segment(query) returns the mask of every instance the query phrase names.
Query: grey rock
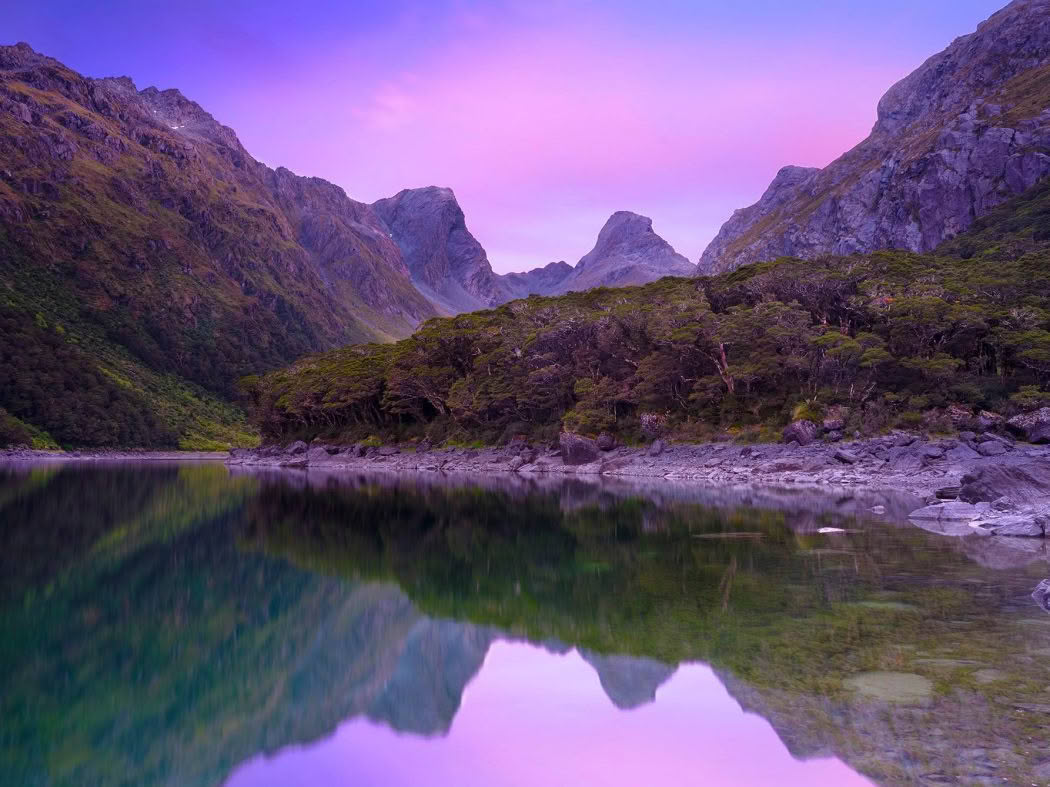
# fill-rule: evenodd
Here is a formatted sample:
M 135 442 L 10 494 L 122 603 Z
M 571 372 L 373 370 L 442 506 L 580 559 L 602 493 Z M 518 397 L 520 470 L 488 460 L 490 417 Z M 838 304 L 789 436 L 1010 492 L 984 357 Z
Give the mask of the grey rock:
M 308 452 L 308 446 L 305 442 L 300 440 L 292 443 L 285 449 L 284 453 L 292 456 L 304 454 Z
M 845 421 L 840 418 L 828 418 L 823 421 L 823 427 L 825 432 L 842 432 L 845 428 Z
M 649 455 L 654 457 L 662 454 L 666 450 L 666 446 L 663 440 L 657 439 L 651 443 L 649 450 Z
M 1027 437 L 1027 441 L 1034 444 L 1045 444 L 1050 443 L 1050 422 L 1038 424 L 1028 430 Z
M 1040 581 L 1032 593 L 1031 596 L 1044 611 L 1050 612 L 1050 580 L 1046 579 Z
M 782 434 L 784 443 L 796 442 L 801 446 L 806 446 L 813 442 L 817 437 L 819 433 L 819 429 L 816 424 L 811 421 L 805 420 L 800 420 L 792 423 L 784 429 Z
M 599 449 L 603 451 L 611 451 L 617 447 L 617 442 L 615 437 L 607 432 L 603 432 L 597 438 L 596 443 Z
M 839 449 L 834 454 L 834 458 L 840 462 L 845 464 L 852 465 L 859 461 L 859 457 L 855 454 L 845 450 Z
M 1050 62 L 1050 8 L 1046 0 L 1016 0 L 992 16 L 973 33 L 956 39 L 946 50 L 930 59 L 887 92 L 878 105 L 878 120 L 868 138 L 822 170 L 788 167 L 781 170 L 757 204 L 735 212 L 701 256 L 699 271 L 706 275 L 734 269 L 746 264 L 788 256 L 811 259 L 828 254 L 864 253 L 891 247 L 926 253 L 969 227 L 973 221 L 1050 174 L 1050 117 L 1042 107 L 1002 107 L 1000 89 L 1012 80 Z
M 825 439 L 829 442 L 839 442 L 843 439 L 844 435 L 841 431 L 832 431 L 825 434 Z
M 1043 538 L 1044 534 L 1044 528 L 1039 518 L 1025 515 L 1002 518 L 989 527 L 993 534 L 997 536 Z
M 1009 452 L 1009 447 L 998 441 L 988 441 L 982 443 L 977 446 L 977 451 L 981 456 L 988 457 L 1000 456 Z
M 991 505 L 994 510 L 1002 512 L 1006 512 L 1016 510 L 1017 506 L 1010 498 L 1003 496 L 991 502 Z
M 909 519 L 928 520 L 971 521 L 978 518 L 978 514 L 973 504 L 962 502 L 949 502 L 938 505 L 932 505 L 909 513 Z
M 612 215 L 599 233 L 595 247 L 577 263 L 572 273 L 560 286 L 561 292 L 580 291 L 599 286 L 623 286 L 647 283 L 666 276 L 693 276 L 697 267 L 679 254 L 663 239 L 653 231 L 651 219 L 626 211 L 621 211 Z
M 396 455 L 401 452 L 400 448 L 393 446 L 383 446 L 378 449 L 379 456 L 387 457 Z
M 959 499 L 973 503 L 984 501 L 996 501 L 1002 498 L 1009 498 L 1014 504 L 1034 503 L 1046 497 L 1050 491 L 1050 462 L 1043 460 L 1030 460 L 1015 464 L 994 464 L 978 468 L 961 479 L 962 487 Z
M 600 457 L 600 450 L 594 440 L 576 434 L 563 432 L 559 437 L 559 444 L 564 463 L 568 465 L 581 465 L 596 462 Z
M 316 464 L 326 462 L 330 459 L 330 455 L 326 447 L 316 446 L 307 451 L 307 459 L 310 464 Z
M 527 463 L 525 459 L 520 456 L 512 458 L 508 464 L 508 469 L 514 473 Z
M 1036 442 L 1036 438 L 1046 443 L 1047 431 L 1043 428 L 1050 423 L 1050 407 L 1044 407 L 1032 412 L 1022 414 L 1009 419 L 1006 423 L 1011 430 L 1030 442 Z
M 976 449 L 964 444 L 959 444 L 945 452 L 945 458 L 951 462 L 963 462 L 979 458 L 980 455 Z
M 450 188 L 431 187 L 403 190 L 395 196 L 377 201 L 371 206 L 398 247 L 414 284 L 428 299 L 450 314 L 487 308 L 510 300 L 515 296 L 493 271 L 484 250 L 467 228 L 464 214 Z

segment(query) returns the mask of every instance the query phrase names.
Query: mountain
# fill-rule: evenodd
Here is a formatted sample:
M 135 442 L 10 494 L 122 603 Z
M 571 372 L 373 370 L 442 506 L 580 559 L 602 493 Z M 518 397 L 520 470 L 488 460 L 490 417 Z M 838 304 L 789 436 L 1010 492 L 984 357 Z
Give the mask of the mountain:
M 927 252 L 968 228 L 979 217 L 1032 186 L 1050 172 L 1050 0 L 1016 0 L 979 26 L 976 32 L 960 38 L 888 91 L 878 105 L 878 119 L 869 137 L 824 169 L 783 168 L 758 203 L 736 212 L 703 253 L 699 272 L 713 274 L 786 255 L 809 259 L 828 254 L 864 253 L 887 248 Z
M 574 270 L 573 266 L 563 261 L 558 261 L 524 272 L 516 272 L 503 275 L 504 284 L 514 293 L 515 298 L 526 297 L 531 294 L 546 295 L 557 294 L 563 292 L 561 286 L 571 275 Z
M 176 90 L 137 89 L 129 78 L 90 79 L 22 44 L 0 48 L 0 318 L 25 327 L 19 347 L 5 347 L 11 355 L 35 355 L 39 362 L 0 392 L 0 404 L 15 418 L 53 432 L 56 440 L 69 444 L 164 444 L 183 438 L 204 421 L 222 428 L 202 430 L 214 436 L 238 421 L 213 395 L 227 398 L 239 376 L 272 369 L 308 353 L 349 343 L 400 338 L 437 311 L 412 285 L 408 267 L 375 212 L 328 182 L 265 166 L 247 153 L 233 132 Z M 82 422 L 106 417 L 104 404 L 72 409 L 74 416 L 44 412 L 49 394 L 57 387 L 66 389 L 73 404 L 86 389 L 96 402 L 121 401 L 120 413 L 136 410 L 152 414 L 155 424 L 89 434 Z M 47 363 L 55 337 L 69 363 Z
M 806 261 L 788 257 L 711 277 L 671 277 L 639 287 L 594 290 L 523 299 L 473 316 L 471 320 L 437 319 L 392 347 L 352 347 L 313 357 L 260 379 L 252 390 L 258 428 L 274 444 L 316 438 L 349 444 L 377 437 L 401 441 L 407 427 L 435 443 L 473 441 L 496 444 L 515 434 L 526 434 L 542 445 L 560 430 L 594 436 L 608 431 L 632 442 L 659 434 L 689 443 L 727 433 L 773 440 L 793 418 L 818 421 L 844 412 L 846 431 L 875 435 L 892 428 L 954 429 L 951 413 L 989 411 L 1012 416 L 1044 400 L 1050 351 L 1050 179 L 977 219 L 968 230 L 925 256 L 902 250 Z M 587 257 L 572 273 L 590 270 Z
M 489 308 L 532 294 L 553 295 L 599 287 L 643 284 L 667 276 L 691 276 L 696 268 L 653 231 L 651 219 L 628 212 L 615 212 L 600 232 L 595 248 L 574 267 L 561 260 L 523 273 L 495 274 L 482 246 L 467 229 L 464 213 L 451 189 L 432 187 L 406 190 L 371 205 L 400 250 L 416 287 L 448 315 Z
M 611 216 L 600 232 L 595 247 L 577 263 L 571 275 L 559 285 L 559 292 L 581 291 L 601 286 L 614 287 L 645 284 L 666 276 L 692 276 L 697 268 L 652 230 L 652 219 L 625 211 L 620 211 Z
M 451 189 L 434 187 L 403 190 L 394 196 L 374 203 L 372 207 L 398 246 L 416 287 L 442 310 L 451 314 L 487 308 L 512 299 L 512 295 L 492 269 L 484 249 L 467 229 L 464 214 Z

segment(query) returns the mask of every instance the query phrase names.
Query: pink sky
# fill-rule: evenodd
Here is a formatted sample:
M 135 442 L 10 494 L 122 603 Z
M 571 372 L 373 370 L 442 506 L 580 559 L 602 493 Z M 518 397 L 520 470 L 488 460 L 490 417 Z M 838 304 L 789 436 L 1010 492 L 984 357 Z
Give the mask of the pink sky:
M 398 733 L 364 720 L 348 721 L 331 737 L 309 748 L 290 747 L 271 758 L 259 757 L 243 765 L 232 776 L 227 787 L 277 787 L 288 784 L 367 787 L 394 787 L 409 785 L 509 787 L 603 785 L 607 787 L 645 785 L 710 785 L 803 787 L 868 785 L 872 784 L 836 759 L 795 760 L 767 721 L 756 715 L 744 712 L 706 665 L 683 665 L 657 692 L 655 702 L 631 711 L 618 710 L 601 689 L 597 674 L 575 651 L 562 657 L 528 645 L 497 642 L 491 648 L 480 672 L 464 693 L 462 704 L 447 737 L 428 739 Z
M 105 14 L 77 0 L 39 0 L 4 10 L 8 41 L 24 40 L 91 76 L 129 74 L 139 86 L 177 87 L 235 130 L 251 153 L 266 163 L 334 181 L 356 199 L 370 202 L 408 187 L 436 185 L 452 188 L 497 271 L 521 270 L 561 259 L 574 262 L 590 249 L 603 222 L 618 209 L 652 216 L 656 230 L 693 261 L 734 209 L 754 202 L 784 164 L 823 166 L 865 137 L 875 120 L 876 102 L 890 85 L 1006 3 L 1002 0 L 695 0 L 302 0 L 182 0 L 144 5 L 136 0 L 108 0 Z

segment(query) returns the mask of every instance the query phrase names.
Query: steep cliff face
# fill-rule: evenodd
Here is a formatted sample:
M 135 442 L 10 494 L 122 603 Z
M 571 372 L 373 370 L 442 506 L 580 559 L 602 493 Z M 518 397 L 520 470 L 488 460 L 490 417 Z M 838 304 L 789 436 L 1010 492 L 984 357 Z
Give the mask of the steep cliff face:
M 232 131 L 175 90 L 139 89 L 127 78 L 89 79 L 23 45 L 0 48 L 0 273 L 18 305 L 67 321 L 91 324 L 146 363 L 220 391 L 239 375 L 271 368 L 306 353 L 348 342 L 404 335 L 435 311 L 412 286 L 400 254 L 369 207 L 351 200 L 335 185 L 267 167 L 251 158 Z
M 579 291 L 601 286 L 613 287 L 644 284 L 666 276 L 692 276 L 696 271 L 696 266 L 683 256 L 675 252 L 671 245 L 653 231 L 651 219 L 625 210 L 612 215 L 600 232 L 595 247 L 577 263 L 573 272 L 561 285 L 561 292 Z
M 442 310 L 450 314 L 488 308 L 532 294 L 556 295 L 603 286 L 623 286 L 648 283 L 665 276 L 692 276 L 697 268 L 653 231 L 651 219 L 624 211 L 614 214 L 600 232 L 595 248 L 574 267 L 562 261 L 520 273 L 494 274 L 485 251 L 466 227 L 464 214 L 451 189 L 430 187 L 402 191 L 393 197 L 377 201 L 372 207 L 383 222 L 386 232 L 398 245 L 417 288 Z
M 975 33 L 960 38 L 888 91 L 878 105 L 878 119 L 869 138 L 821 171 L 791 167 L 783 169 L 757 204 L 736 212 L 701 256 L 700 273 L 712 274 L 784 255 L 812 258 L 825 254 L 846 254 L 892 248 L 926 252 L 966 229 L 976 219 L 1050 174 L 1050 0 L 1016 0 L 981 25 Z
M 513 295 L 492 269 L 484 249 L 467 229 L 464 214 L 451 189 L 434 187 L 403 190 L 395 196 L 378 201 L 371 206 L 384 223 L 391 238 L 397 243 L 414 283 L 424 295 L 449 314 L 487 308 L 512 299 Z

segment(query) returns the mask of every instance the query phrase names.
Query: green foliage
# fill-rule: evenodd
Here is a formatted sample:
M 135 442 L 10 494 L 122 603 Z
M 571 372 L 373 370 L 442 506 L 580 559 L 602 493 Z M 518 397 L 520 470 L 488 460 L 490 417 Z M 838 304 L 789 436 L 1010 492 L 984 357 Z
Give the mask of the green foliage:
M 728 429 L 747 439 L 771 438 L 789 417 L 817 420 L 830 408 L 840 408 L 853 427 L 875 432 L 894 425 L 935 426 L 943 421 L 930 411 L 955 403 L 1005 410 L 1030 404 L 1031 396 L 1011 397 L 1014 393 L 1050 382 L 1050 234 L 1037 243 L 1044 216 L 1050 215 L 1050 186 L 1038 186 L 1024 199 L 978 223 L 968 242 L 994 244 L 1000 251 L 963 258 L 949 254 L 967 240 L 959 238 L 935 256 L 896 252 L 809 261 L 786 259 L 753 265 L 710 279 L 667 279 L 642 287 L 596 290 L 553 298 L 532 297 L 493 310 L 428 322 L 416 335 L 393 346 L 365 345 L 316 356 L 253 381 L 255 415 L 267 438 L 397 436 L 413 423 L 431 432 L 494 442 L 512 422 L 534 437 L 561 428 L 592 434 L 609 429 L 631 439 L 643 412 L 664 413 L 673 434 L 694 435 Z M 1020 233 L 1031 240 L 1020 257 L 1003 257 L 1003 238 Z

